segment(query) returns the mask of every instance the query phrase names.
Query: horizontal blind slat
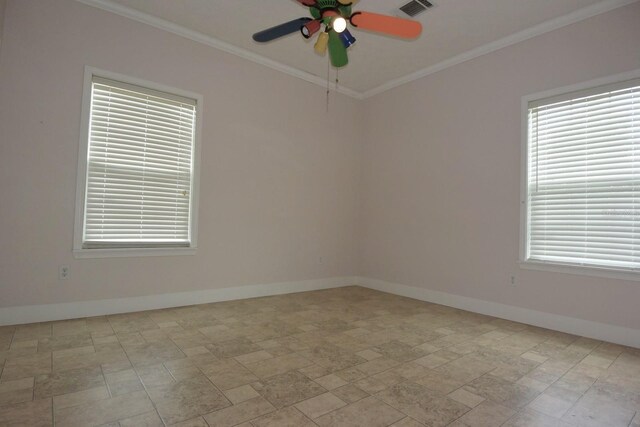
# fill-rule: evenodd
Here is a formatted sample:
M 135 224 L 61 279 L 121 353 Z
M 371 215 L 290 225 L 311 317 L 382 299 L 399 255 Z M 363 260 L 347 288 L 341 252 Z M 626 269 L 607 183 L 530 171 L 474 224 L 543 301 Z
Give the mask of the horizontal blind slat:
M 197 101 L 170 94 L 110 80 L 94 77 L 92 96 L 84 227 L 84 247 L 112 247 L 119 244 L 125 247 L 152 244 L 182 245 L 190 240 L 191 193 L 193 174 L 193 150 Z
M 527 179 L 527 258 L 540 261 L 637 269 L 640 265 L 640 80 L 632 80 L 625 83 L 612 85 L 567 96 L 532 102 L 529 109 Z

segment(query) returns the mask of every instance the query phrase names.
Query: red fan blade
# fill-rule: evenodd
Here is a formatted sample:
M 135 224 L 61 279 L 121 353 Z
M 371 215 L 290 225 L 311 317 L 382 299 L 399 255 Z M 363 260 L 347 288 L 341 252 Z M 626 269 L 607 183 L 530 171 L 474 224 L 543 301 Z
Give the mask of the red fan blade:
M 310 7 L 315 6 L 316 4 L 316 0 L 296 0 L 300 3 L 305 6 Z
M 422 31 L 422 26 L 420 22 L 395 17 L 367 12 L 354 12 L 350 19 L 351 24 L 359 29 L 363 29 L 398 37 L 410 39 L 418 37 Z

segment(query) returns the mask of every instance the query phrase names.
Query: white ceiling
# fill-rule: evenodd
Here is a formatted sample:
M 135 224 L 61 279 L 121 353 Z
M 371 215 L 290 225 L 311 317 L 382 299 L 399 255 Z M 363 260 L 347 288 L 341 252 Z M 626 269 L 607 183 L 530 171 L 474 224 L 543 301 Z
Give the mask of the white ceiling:
M 349 50 L 351 64 L 340 70 L 340 85 L 360 94 L 370 93 L 421 70 L 437 67 L 441 64 L 490 44 L 497 46 L 506 38 L 537 26 L 546 27 L 569 22 L 632 2 L 625 0 L 431 0 L 436 6 L 416 18 L 423 23 L 424 31 L 419 39 L 411 41 L 389 38 L 358 30 L 351 31 L 359 41 Z M 222 41 L 289 67 L 326 79 L 328 59 L 314 54 L 312 40 L 306 40 L 297 33 L 267 44 L 255 43 L 251 37 L 253 33 L 289 20 L 308 15 L 308 10 L 293 0 L 98 0 L 102 6 L 115 3 Z M 409 0 L 361 0 L 353 9 L 388 14 L 399 14 L 398 8 Z M 93 0 L 79 0 L 92 4 Z

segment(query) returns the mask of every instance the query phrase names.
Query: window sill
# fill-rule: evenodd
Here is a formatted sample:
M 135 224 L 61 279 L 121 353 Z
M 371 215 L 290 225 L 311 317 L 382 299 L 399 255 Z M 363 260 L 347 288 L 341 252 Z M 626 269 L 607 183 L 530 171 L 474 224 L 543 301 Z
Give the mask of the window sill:
M 540 261 L 530 260 L 518 262 L 521 269 L 535 270 L 576 275 L 618 279 L 632 281 L 640 281 L 640 271 L 636 270 L 620 268 L 602 267 L 571 264 L 566 264 Z
M 112 258 L 152 257 L 157 256 L 186 256 L 195 255 L 197 248 L 193 247 L 183 248 L 128 248 L 106 249 L 73 249 L 74 258 L 79 259 Z

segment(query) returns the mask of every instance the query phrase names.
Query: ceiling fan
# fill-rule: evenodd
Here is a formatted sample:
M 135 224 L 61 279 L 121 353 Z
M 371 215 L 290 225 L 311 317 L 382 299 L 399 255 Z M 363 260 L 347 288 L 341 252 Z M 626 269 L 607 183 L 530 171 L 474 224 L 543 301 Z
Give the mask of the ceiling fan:
M 347 28 L 348 21 L 355 28 L 372 31 L 386 35 L 409 39 L 417 38 L 422 30 L 422 25 L 418 22 L 396 17 L 367 12 L 352 12 L 352 5 L 359 0 L 295 0 L 301 4 L 309 8 L 311 17 L 302 17 L 259 32 L 253 35 L 254 41 L 263 43 L 271 41 L 299 31 L 307 39 L 320 32 L 314 47 L 315 51 L 319 54 L 324 55 L 328 49 L 332 65 L 337 68 L 343 67 L 348 64 L 348 58 L 347 49 L 357 41 Z M 320 31 L 324 25 L 324 31 Z

